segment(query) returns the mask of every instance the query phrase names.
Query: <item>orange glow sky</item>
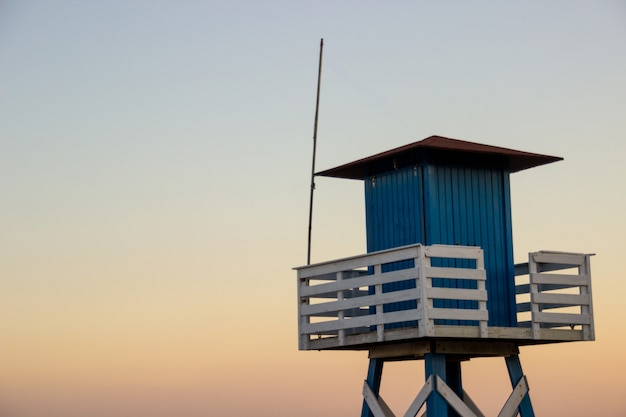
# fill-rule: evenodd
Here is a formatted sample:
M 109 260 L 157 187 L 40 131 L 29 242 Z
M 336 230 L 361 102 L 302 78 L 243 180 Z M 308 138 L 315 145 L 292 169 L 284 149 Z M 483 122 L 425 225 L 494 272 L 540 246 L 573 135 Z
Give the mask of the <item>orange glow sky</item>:
M 241 1 L 226 2 L 108 1 L 0 1 L 0 417 L 357 416 L 360 412 L 362 382 L 368 369 L 366 352 L 301 352 L 297 350 L 295 266 L 305 265 L 310 166 L 319 38 L 326 38 L 317 166 L 320 170 L 422 139 L 434 134 L 562 157 L 566 160 L 512 175 L 515 259 L 522 263 L 529 252 L 543 249 L 591 253 L 597 341 L 523 348 L 521 357 L 538 417 L 626 416 L 623 319 L 626 289 L 623 271 L 626 200 L 626 48 L 626 5 L 619 1 L 428 3 Z M 313 262 L 365 252 L 363 193 L 361 182 L 319 178 L 315 199 Z M 503 359 L 480 359 L 464 366 L 464 386 L 487 415 L 496 415 L 510 391 Z M 423 363 L 390 364 L 384 372 L 382 394 L 398 414 L 402 414 L 423 382 Z

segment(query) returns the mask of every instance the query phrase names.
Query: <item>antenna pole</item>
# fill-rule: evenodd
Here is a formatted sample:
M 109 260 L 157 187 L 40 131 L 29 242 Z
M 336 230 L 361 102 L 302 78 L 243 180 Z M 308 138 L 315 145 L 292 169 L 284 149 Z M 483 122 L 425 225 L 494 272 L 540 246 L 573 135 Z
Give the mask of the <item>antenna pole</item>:
M 311 175 L 310 196 L 309 212 L 308 233 L 307 258 L 307 265 L 310 265 L 311 251 L 312 221 L 313 207 L 313 199 L 315 187 L 315 162 L 316 156 L 317 134 L 318 120 L 320 96 L 320 91 L 322 67 L 322 62 L 323 46 L 324 42 L 322 37 L 320 41 L 319 64 L 318 72 L 317 91 L 313 139 L 313 149 Z

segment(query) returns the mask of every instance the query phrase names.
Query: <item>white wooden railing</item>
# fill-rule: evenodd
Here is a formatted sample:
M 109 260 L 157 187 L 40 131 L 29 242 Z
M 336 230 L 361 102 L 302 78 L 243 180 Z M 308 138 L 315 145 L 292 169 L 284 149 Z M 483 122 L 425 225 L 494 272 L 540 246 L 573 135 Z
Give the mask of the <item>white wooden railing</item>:
M 480 337 L 487 337 L 487 292 L 485 288 L 486 277 L 482 249 L 477 247 L 434 245 L 428 247 L 418 244 L 297 268 L 298 286 L 299 348 L 305 350 L 326 347 L 342 347 L 369 341 L 382 342 L 394 331 L 420 337 L 435 336 L 435 324 L 444 324 L 449 321 L 477 322 Z M 446 278 L 448 283 L 471 282 L 470 288 L 448 288 L 433 286 L 433 278 Z M 430 262 L 434 258 L 449 260 L 460 260 L 464 267 L 436 267 Z M 457 300 L 456 304 L 466 308 L 435 308 L 434 300 Z M 386 311 L 385 306 L 401 302 L 409 302 L 395 311 Z M 383 291 L 385 285 L 395 283 L 402 289 Z
M 521 301 L 517 303 L 518 321 L 518 327 L 531 327 L 531 335 L 533 339 L 541 339 L 542 329 L 568 330 L 581 329 L 582 333 L 582 340 L 595 340 L 590 267 L 590 255 L 571 253 L 544 251 L 529 253 L 529 263 L 516 265 L 516 276 L 524 278 L 524 282 L 520 282 L 520 278 L 516 278 L 516 294 Z M 523 316 L 528 317 L 530 312 L 529 320 L 523 320 Z M 552 271 L 559 271 L 559 273 L 547 273 Z

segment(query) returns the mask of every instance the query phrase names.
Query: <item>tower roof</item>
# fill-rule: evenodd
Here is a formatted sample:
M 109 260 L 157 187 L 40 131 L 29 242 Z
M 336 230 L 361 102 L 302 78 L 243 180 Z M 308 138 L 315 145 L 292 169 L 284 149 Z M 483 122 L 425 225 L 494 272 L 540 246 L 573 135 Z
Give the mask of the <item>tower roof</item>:
M 426 151 L 431 150 L 460 154 L 469 158 L 482 156 L 500 158 L 507 164 L 511 173 L 558 161 L 564 159 L 559 157 L 532 153 L 455 139 L 438 136 L 431 136 L 425 139 L 371 156 L 333 168 L 316 173 L 319 176 L 333 177 L 351 179 L 362 179 L 366 176 L 388 171 L 420 162 L 423 155 Z

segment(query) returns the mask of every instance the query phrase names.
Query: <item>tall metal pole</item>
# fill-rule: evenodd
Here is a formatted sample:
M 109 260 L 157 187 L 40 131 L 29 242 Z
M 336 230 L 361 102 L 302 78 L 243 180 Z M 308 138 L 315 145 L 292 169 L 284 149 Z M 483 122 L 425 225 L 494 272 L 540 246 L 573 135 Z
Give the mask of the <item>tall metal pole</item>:
M 315 185 L 315 164 L 316 154 L 317 136 L 318 116 L 319 112 L 320 92 L 321 81 L 323 46 L 324 42 L 322 37 L 320 41 L 319 64 L 318 72 L 317 91 L 314 126 L 313 141 L 313 149 L 311 175 L 310 196 L 308 231 L 307 260 L 307 265 L 310 265 L 311 251 L 312 221 L 313 207 L 313 200 Z

